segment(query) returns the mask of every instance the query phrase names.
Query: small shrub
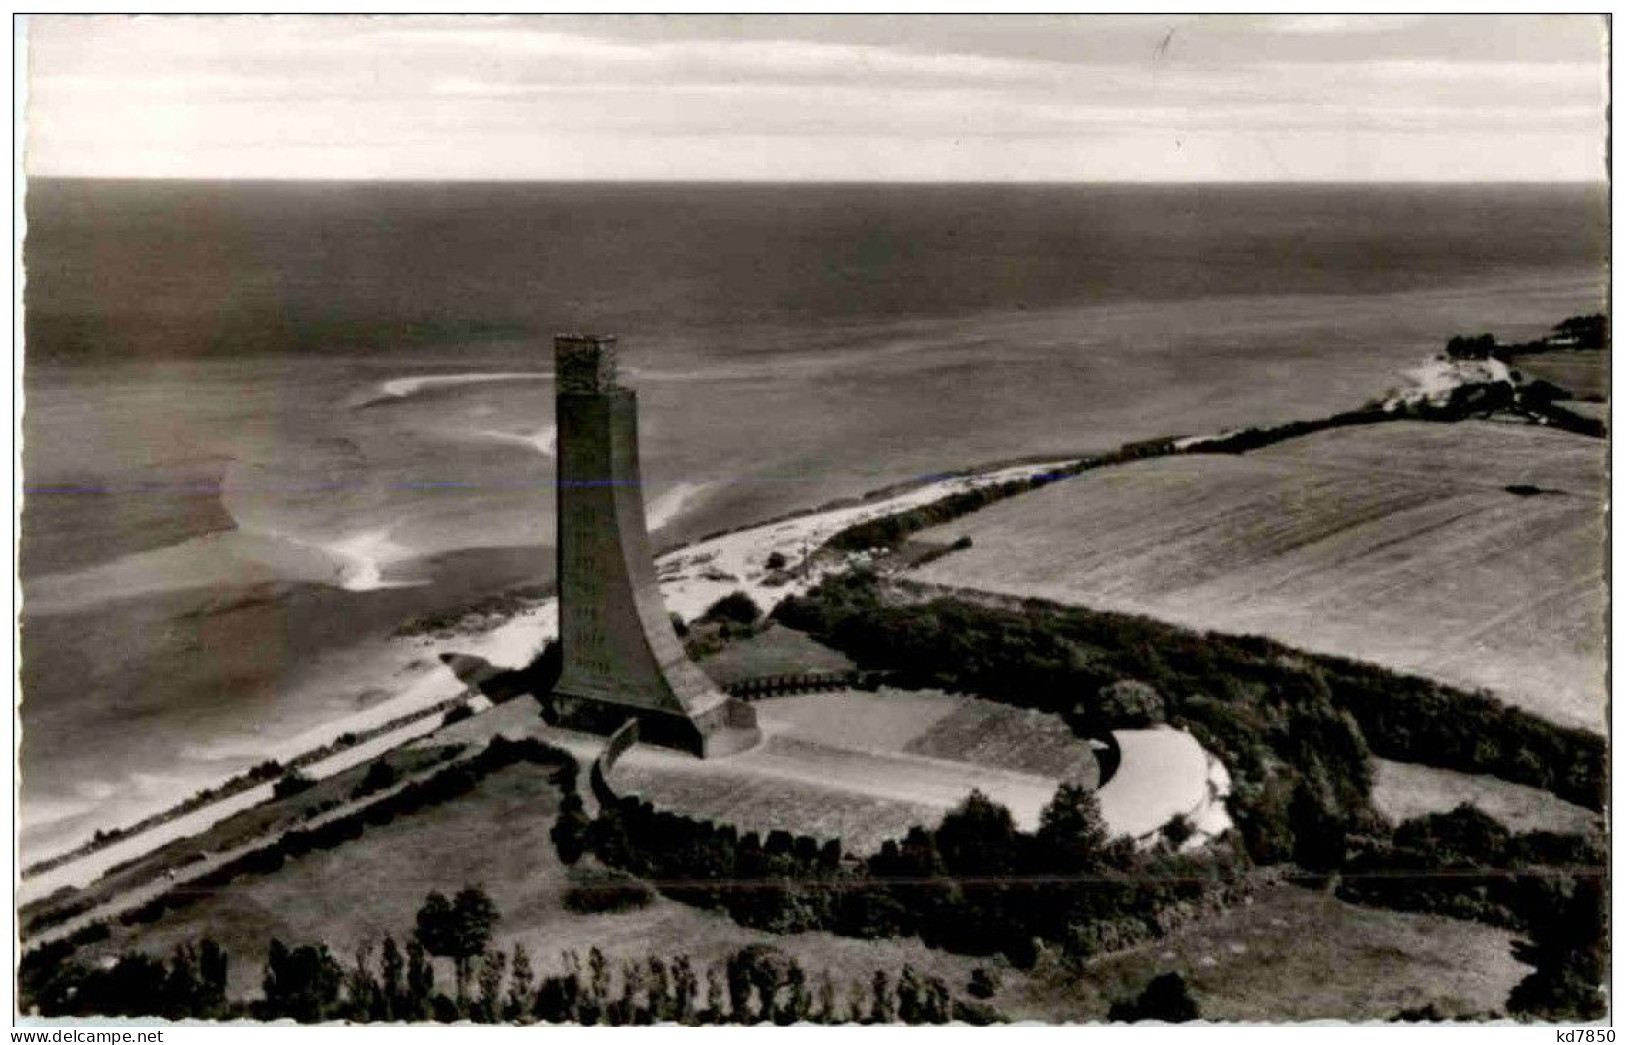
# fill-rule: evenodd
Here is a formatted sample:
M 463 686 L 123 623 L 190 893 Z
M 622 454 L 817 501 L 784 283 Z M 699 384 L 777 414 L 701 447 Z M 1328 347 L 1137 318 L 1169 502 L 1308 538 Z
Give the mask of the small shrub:
M 644 908 L 654 900 L 654 891 L 650 886 L 630 874 L 594 863 L 583 863 L 573 866 L 569 873 L 571 884 L 564 897 L 564 905 L 567 910 L 579 914 L 614 913 Z
M 387 760 L 379 759 L 370 764 L 366 773 L 354 793 L 356 796 L 369 794 L 384 790 L 394 786 L 399 781 L 399 773 Z
M 1100 690 L 1098 695 L 1099 713 L 1106 724 L 1121 728 L 1143 728 L 1163 722 L 1166 714 L 1163 698 L 1154 687 L 1142 681 L 1131 679 L 1123 679 L 1111 683 Z
M 1183 814 L 1177 814 L 1161 828 L 1161 836 L 1172 851 L 1177 852 L 1196 834 L 1196 829 L 1188 817 Z
M 952 1016 L 954 1021 L 964 1023 L 971 1026 L 989 1026 L 1006 1022 L 1006 1017 L 997 1009 L 984 1001 L 969 1001 L 962 999 L 952 999 Z
M 1001 986 L 1000 978 L 998 973 L 985 967 L 978 967 L 972 971 L 967 990 L 972 997 L 985 1000 L 994 996 Z
M 736 590 L 713 603 L 700 620 L 728 624 L 752 625 L 762 617 L 762 610 L 748 594 L 741 590 Z
M 273 785 L 273 796 L 277 799 L 286 799 L 302 793 L 315 785 L 315 781 L 300 771 L 294 770 L 286 774 Z
M 1170 1023 L 1188 1022 L 1199 1018 L 1198 1006 L 1190 996 L 1186 981 L 1179 973 L 1165 973 L 1151 980 L 1137 999 L 1130 1001 L 1120 1001 L 1112 1005 L 1108 1017 L 1113 1022 L 1136 1022 L 1144 1020 L 1153 1020 Z

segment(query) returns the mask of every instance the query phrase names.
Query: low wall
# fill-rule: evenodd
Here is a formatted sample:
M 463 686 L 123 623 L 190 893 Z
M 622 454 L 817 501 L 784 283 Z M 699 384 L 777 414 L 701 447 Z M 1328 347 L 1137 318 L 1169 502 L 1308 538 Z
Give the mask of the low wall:
M 836 672 L 813 672 L 754 677 L 740 680 L 723 687 L 729 695 L 741 700 L 750 701 L 788 694 L 852 688 L 875 688 L 895 673 L 890 672 L 858 670 Z
M 610 737 L 602 753 L 594 760 L 590 773 L 590 785 L 594 796 L 603 807 L 613 806 L 618 800 L 618 796 L 609 783 L 608 777 L 621 756 L 638 742 L 640 731 L 639 719 L 631 718 L 624 722 Z

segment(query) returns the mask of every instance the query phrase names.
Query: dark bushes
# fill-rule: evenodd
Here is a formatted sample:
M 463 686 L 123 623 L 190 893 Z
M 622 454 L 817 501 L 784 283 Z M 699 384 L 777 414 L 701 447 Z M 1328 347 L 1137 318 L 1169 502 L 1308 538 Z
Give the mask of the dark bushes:
M 627 873 L 593 863 L 589 865 L 580 865 L 571 873 L 571 884 L 564 897 L 564 908 L 578 914 L 615 913 L 643 908 L 654 900 L 654 892 L 647 884 Z
M 1591 875 L 1607 867 L 1607 854 L 1600 839 L 1543 832 L 1515 834 L 1489 816 L 1465 804 L 1449 813 L 1428 815 L 1405 821 L 1388 836 L 1359 838 L 1346 865 L 1338 894 L 1345 899 L 1392 908 L 1448 915 L 1516 929 L 1531 928 L 1531 903 L 1541 899 L 1529 893 L 1528 882 L 1569 874 Z
M 864 938 L 917 934 L 926 944 L 968 954 L 1002 953 L 1018 964 L 1031 964 L 1041 940 L 1060 946 L 1065 953 L 1082 959 L 1105 946 L 1154 938 L 1186 912 L 1217 907 L 1245 890 L 1246 859 L 1224 848 L 1197 856 L 1137 852 L 1127 840 L 1108 841 L 1091 791 L 1063 786 L 1045 813 L 1040 831 L 1030 835 L 1015 829 L 1008 811 L 975 792 L 934 830 L 918 827 L 861 862 L 843 856 L 839 844 L 776 831 L 766 837 L 666 812 L 631 796 L 606 806 L 587 832 L 590 847 L 604 863 L 643 878 L 677 901 L 724 911 L 741 924 L 778 933 L 823 930 Z
M 762 610 L 748 594 L 741 590 L 737 590 L 716 600 L 700 618 L 701 622 L 746 625 L 752 625 L 762 617 Z

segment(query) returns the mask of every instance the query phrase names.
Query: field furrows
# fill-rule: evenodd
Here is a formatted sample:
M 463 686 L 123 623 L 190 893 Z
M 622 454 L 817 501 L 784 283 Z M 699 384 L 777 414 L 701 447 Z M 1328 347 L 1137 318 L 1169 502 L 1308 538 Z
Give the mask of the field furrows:
M 1523 425 L 1396 423 L 1324 433 L 1250 455 L 1168 457 L 1087 474 L 921 534 L 927 540 L 969 535 L 975 544 L 918 571 L 925 581 L 1153 615 L 1192 627 L 1266 634 L 1310 649 L 1362 658 L 1471 688 L 1482 687 L 1561 722 L 1599 727 L 1604 703 L 1604 490 L 1598 441 Z M 1518 496 L 1504 488 L 1517 482 L 1573 492 Z

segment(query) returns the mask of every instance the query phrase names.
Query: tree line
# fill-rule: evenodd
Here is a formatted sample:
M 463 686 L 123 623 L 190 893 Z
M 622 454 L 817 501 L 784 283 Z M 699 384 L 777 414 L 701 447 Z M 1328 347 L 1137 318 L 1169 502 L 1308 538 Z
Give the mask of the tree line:
M 1495 358 L 1507 361 L 1513 354 L 1534 354 L 1551 351 L 1572 350 L 1600 350 L 1609 348 L 1609 323 L 1606 315 L 1598 313 L 1567 318 L 1555 325 L 1547 336 L 1528 342 L 1500 344 L 1494 334 L 1456 335 L 1447 340 L 1446 353 L 1451 359 L 1482 359 Z
M 1233 779 L 1228 806 L 1245 856 L 1258 865 L 1289 863 L 1338 881 L 1345 899 L 1487 921 L 1526 933 L 1528 954 L 1541 960 L 1535 977 L 1512 1004 L 1513 1012 L 1584 1013 L 1593 1008 L 1604 923 L 1595 905 L 1606 855 L 1596 837 L 1542 832 L 1514 836 L 1484 814 L 1468 809 L 1391 826 L 1370 807 L 1370 754 L 1494 776 L 1545 789 L 1578 804 L 1600 811 L 1607 785 L 1606 744 L 1588 731 L 1560 727 L 1498 701 L 1352 660 L 1307 654 L 1263 638 L 1200 634 L 1148 619 L 1026 600 L 1015 606 L 990 606 L 942 596 L 922 602 L 890 602 L 873 574 L 852 570 L 779 605 L 781 623 L 805 629 L 865 667 L 894 670 L 900 683 L 944 688 L 1058 713 L 1081 735 L 1162 722 L 1188 730 L 1223 760 Z
M 1607 850 L 1603 838 L 1542 831 L 1514 833 L 1493 818 L 1466 804 L 1448 813 L 1424 815 L 1402 823 L 1391 833 L 1360 838 L 1352 846 L 1338 886 L 1338 896 L 1356 902 L 1475 920 L 1511 928 L 1526 936 L 1514 946 L 1515 957 L 1535 968 L 1513 991 L 1507 1004 L 1510 1013 L 1548 1020 L 1597 1018 L 1607 1013 L 1606 999 L 1597 988 L 1606 980 L 1608 955 Z
M 839 840 L 820 841 L 781 830 L 761 834 L 667 811 L 633 795 L 602 805 L 597 818 L 585 817 L 578 800 L 566 800 L 553 836 L 562 860 L 575 861 L 587 855 L 646 880 L 672 899 L 725 913 L 742 925 L 780 934 L 818 930 L 867 939 L 913 935 L 932 946 L 967 955 L 1002 955 L 1018 966 L 1031 966 L 1045 950 L 1074 963 L 1160 935 L 1195 915 L 1219 909 L 1247 891 L 1249 860 L 1239 848 L 1224 842 L 1195 853 L 1178 852 L 1180 837 L 1144 851 L 1128 839 L 1109 837 L 1092 789 L 1063 784 L 1043 811 L 1037 832 L 1020 831 L 1008 810 L 975 790 L 933 828 L 918 826 L 862 859 L 844 853 Z
M 1168 437 L 1128 444 L 1110 453 L 1084 458 L 1059 468 L 1028 477 L 979 487 L 953 494 L 925 504 L 848 526 L 830 537 L 821 548 L 842 552 L 861 551 L 874 548 L 895 548 L 914 533 L 965 516 L 999 501 L 1042 488 L 1052 483 L 1098 468 L 1175 452 L 1174 441 Z
M 847 654 L 863 668 L 893 671 L 896 679 L 911 685 L 945 688 L 1060 714 L 1082 735 L 1147 724 L 1142 712 L 1125 721 L 1125 710 L 1110 698 L 1114 685 L 1130 680 L 1147 685 L 1160 696 L 1159 719 L 1190 729 L 1254 786 L 1269 787 L 1273 762 L 1307 780 L 1322 782 L 1358 814 L 1369 793 L 1369 754 L 1495 776 L 1550 791 L 1572 802 L 1600 811 L 1606 794 L 1606 743 L 1588 731 L 1560 726 L 1479 693 L 1472 693 L 1346 658 L 1307 653 L 1261 637 L 1196 632 L 1152 619 L 1028 599 L 996 605 L 943 595 L 919 601 L 890 600 L 874 573 L 857 570 L 830 577 L 805 595 L 788 597 L 775 611 L 776 618 Z
M 587 1025 L 861 1023 L 940 1024 L 955 1020 L 988 1025 L 1004 1018 L 987 999 L 997 988 L 985 972 L 958 996 L 943 979 L 905 964 L 895 972 L 838 980 L 826 970 L 815 977 L 795 958 L 768 944 L 748 944 L 716 962 L 698 963 L 685 954 L 613 959 L 598 948 L 561 954 L 558 974 L 539 975 L 527 949 L 519 942 L 506 949 L 490 945 L 501 915 L 487 893 L 468 885 L 451 898 L 437 892 L 428 895 L 403 946 L 391 935 L 361 944 L 345 962 L 324 943 L 287 944 L 274 937 L 268 945 L 257 998 L 245 1000 L 228 997 L 229 955 L 213 939 L 179 946 L 168 959 L 133 951 L 104 964 L 88 964 L 73 956 L 71 945 L 58 943 L 25 955 L 19 970 L 20 1008 L 50 1017 L 110 1016 L 224 1020 L 228 1019 L 375 1022 L 573 1023 Z M 437 981 L 435 957 L 453 962 L 454 974 L 450 993 Z

